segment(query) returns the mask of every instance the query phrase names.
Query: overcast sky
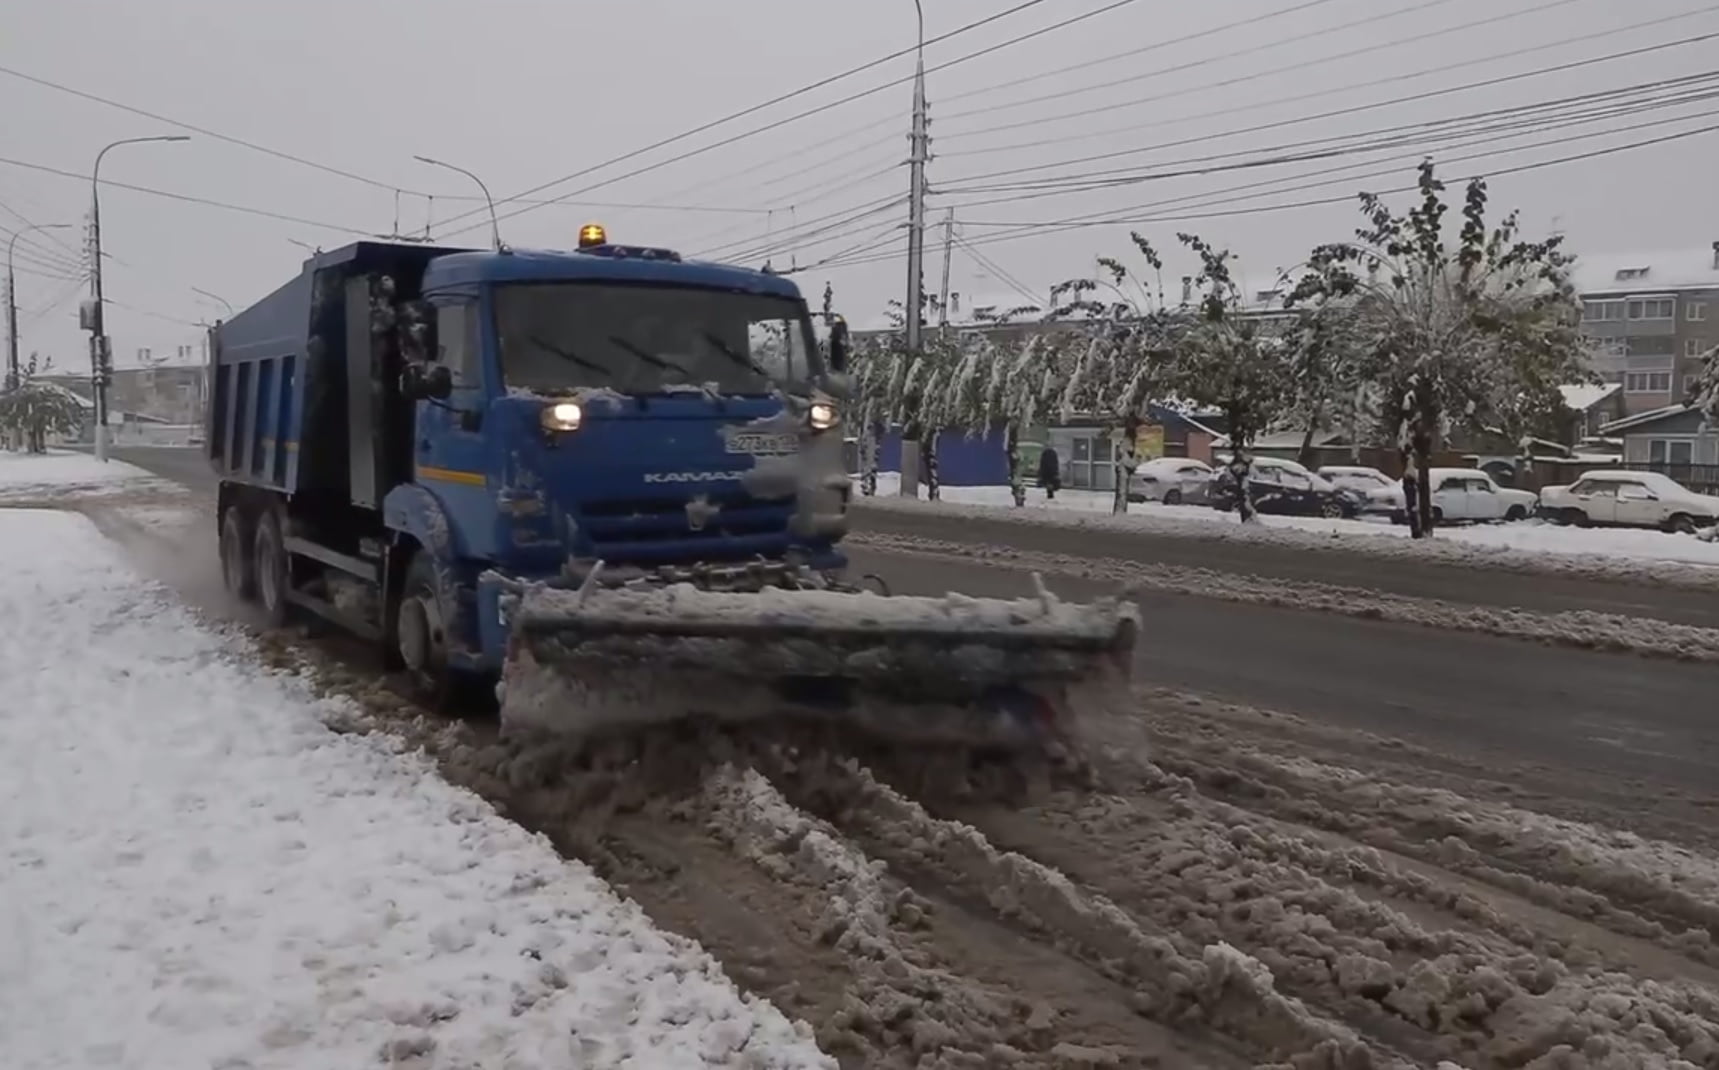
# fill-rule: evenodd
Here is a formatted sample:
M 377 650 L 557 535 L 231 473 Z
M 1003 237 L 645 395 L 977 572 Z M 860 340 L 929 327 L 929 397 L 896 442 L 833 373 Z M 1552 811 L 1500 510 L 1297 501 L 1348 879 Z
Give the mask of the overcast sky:
M 0 165 L 0 241 L 28 221 L 74 226 L 17 243 L 23 349 L 53 356 L 59 368 L 87 369 L 87 339 L 75 327 L 89 182 L 16 166 L 24 162 L 87 177 L 96 151 L 113 139 L 185 132 L 186 123 L 372 180 L 368 185 L 201 134 L 186 143 L 127 145 L 108 154 L 101 178 L 296 217 L 277 220 L 103 184 L 102 207 L 110 331 L 119 364 L 143 347 L 170 354 L 222 310 L 195 287 L 243 307 L 296 273 L 305 254 L 292 241 L 327 247 L 472 211 L 477 190 L 466 178 L 413 161 L 421 153 L 471 168 L 503 199 L 913 44 L 913 0 L 485 0 L 0 0 L 0 66 L 163 116 L 157 121 L 0 73 Z M 928 74 L 933 123 L 927 289 L 940 285 L 944 209 L 953 203 L 962 240 L 954 249 L 952 290 L 1010 302 L 1092 269 L 1094 255 L 1128 253 L 1126 224 L 1052 231 L 1055 220 L 1130 218 L 1163 249 L 1185 228 L 1235 250 L 1249 286 L 1264 286 L 1317 242 L 1347 237 L 1359 218 L 1352 203 L 1237 214 L 1239 210 L 1404 186 L 1420 153 L 1471 158 L 1448 165 L 1453 177 L 1570 155 L 1717 124 L 1711 98 L 1573 125 L 1568 110 L 1534 126 L 1409 130 L 1371 153 L 1095 188 L 1021 187 L 1020 182 L 1124 178 L 1255 159 L 1309 143 L 1713 71 L 1719 38 L 1396 105 L 1392 100 L 1719 31 L 1719 6 L 1676 0 L 1252 0 L 1194 4 L 1133 0 L 1076 24 Z M 518 246 L 571 246 L 582 221 L 603 221 L 614 239 L 791 267 L 859 248 L 888 259 L 832 265 L 796 276 L 814 304 L 827 280 L 850 319 L 867 323 L 904 290 L 904 207 L 911 87 L 906 83 L 631 178 L 619 175 L 913 73 L 905 57 L 655 152 L 548 188 L 538 199 L 603 187 L 502 221 L 503 238 Z M 1494 179 L 1495 204 L 1519 207 L 1529 231 L 1562 230 L 1575 250 L 1619 252 L 1719 241 L 1718 133 Z M 930 67 L 1112 4 L 1116 0 L 1049 0 L 926 49 Z M 928 39 L 1012 6 L 1018 0 L 924 0 Z M 431 232 L 455 244 L 486 244 L 487 220 L 478 214 Z M 1166 268 L 1171 280 L 1188 264 L 1179 254 Z

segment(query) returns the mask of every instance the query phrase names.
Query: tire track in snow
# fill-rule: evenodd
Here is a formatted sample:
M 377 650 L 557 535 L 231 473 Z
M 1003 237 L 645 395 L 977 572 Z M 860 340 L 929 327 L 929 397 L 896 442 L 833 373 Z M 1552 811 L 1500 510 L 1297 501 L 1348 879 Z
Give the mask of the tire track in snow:
M 1338 767 L 1265 755 L 1238 774 L 1221 752 L 1185 753 L 1176 739 L 1158 759 L 1189 777 L 1139 759 L 1143 719 L 1100 741 L 1107 791 L 1054 794 L 1022 810 L 978 805 L 958 812 L 970 825 L 936 816 L 854 764 L 787 762 L 779 748 L 645 745 L 592 755 L 498 743 L 486 726 L 428 718 L 331 645 L 270 635 L 260 649 L 280 667 L 315 672 L 330 693 L 352 697 L 350 729 L 388 733 L 439 758 L 447 774 L 608 874 L 664 926 L 701 940 L 741 984 L 814 1023 L 820 1041 L 852 1065 L 1179 1066 L 1190 1070 L 1256 1064 L 1300 1070 L 1423 1065 L 1454 1056 L 1467 1067 L 1719 1068 L 1719 1002 L 1712 988 L 1683 979 L 1648 980 L 1617 958 L 1581 958 L 1526 918 L 1491 910 L 1433 851 L 1419 870 L 1396 864 L 1386 852 L 1332 841 L 1353 785 Z M 1424 811 L 1440 806 L 1487 814 L 1475 837 L 1493 851 L 1503 812 L 1453 794 L 1388 783 L 1367 814 L 1376 825 L 1412 806 L 1410 847 L 1428 843 Z M 1543 848 L 1576 834 L 1580 850 L 1519 858 L 1578 880 L 1603 880 L 1609 840 L 1542 817 Z M 1686 858 L 1648 848 L 1636 867 L 1652 879 L 1610 891 L 1620 898 L 1687 878 Z M 952 1048 L 940 1062 L 923 1047 L 936 1040 Z M 1245 738 L 1229 742 L 1236 755 L 1254 758 Z
M 1101 558 L 1022 551 L 996 546 L 972 546 L 915 537 L 862 533 L 851 534 L 846 541 L 857 546 L 964 564 L 987 562 L 1025 570 L 1060 573 L 1120 584 L 1122 594 L 1135 596 L 1147 592 L 1183 594 L 1272 607 L 1318 611 L 1353 617 L 1520 639 L 1580 649 L 1719 663 L 1719 630 L 1588 611 L 1549 613 L 1458 604 L 1357 588 L 1276 580 L 1221 571 Z

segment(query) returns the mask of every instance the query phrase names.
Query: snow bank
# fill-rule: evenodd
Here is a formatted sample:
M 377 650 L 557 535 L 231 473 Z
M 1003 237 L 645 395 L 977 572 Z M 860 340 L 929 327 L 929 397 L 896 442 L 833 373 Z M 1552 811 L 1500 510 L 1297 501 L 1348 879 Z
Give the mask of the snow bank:
M 142 480 L 154 480 L 150 473 L 136 466 L 116 461 L 101 463 L 88 454 L 55 450 L 42 455 L 0 451 L 0 501 L 31 499 L 71 492 L 80 494 L 107 493 L 129 488 L 122 485 Z
M 437 777 L 426 759 L 389 750 L 383 737 L 333 734 L 301 681 L 256 669 L 237 642 L 211 633 L 156 587 L 137 578 L 81 515 L 0 510 L 0 542 L 36 567 L 0 572 L 0 818 L 0 895 L 10 923 L 0 931 L 0 1042 L 9 1068 L 82 1066 L 267 1068 L 632 1066 L 834 1067 L 801 1027 L 764 1002 L 742 996 L 700 947 L 660 931 L 586 869 Z
M 1384 521 L 1265 516 L 1256 525 L 1241 525 L 1235 515 L 1203 506 L 1167 506 L 1156 503 L 1131 503 L 1126 516 L 1111 516 L 1111 493 L 1062 489 L 1055 500 L 1046 501 L 1042 490 L 1031 488 L 1026 508 L 1014 508 L 1008 487 L 941 487 L 939 503 L 897 497 L 899 476 L 880 472 L 876 498 L 855 497 L 855 506 L 905 512 L 940 511 L 1019 523 L 1076 528 L 1090 526 L 1168 536 L 1273 542 L 1302 547 L 1490 562 L 1505 568 L 1557 569 L 1545 555 L 1566 559 L 1558 564 L 1577 566 L 1586 561 L 1601 570 L 1620 561 L 1663 563 L 1719 568 L 1719 542 L 1649 530 L 1568 528 L 1537 521 L 1440 528 L 1434 540 L 1410 541 L 1408 529 Z

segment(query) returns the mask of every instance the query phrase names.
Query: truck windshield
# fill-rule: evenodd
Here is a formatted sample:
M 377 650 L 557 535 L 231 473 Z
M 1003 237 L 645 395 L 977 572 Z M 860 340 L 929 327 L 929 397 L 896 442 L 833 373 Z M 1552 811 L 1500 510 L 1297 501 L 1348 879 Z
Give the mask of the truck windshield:
M 803 304 L 787 298 L 681 287 L 576 282 L 512 284 L 496 288 L 495 317 L 502 373 L 508 386 L 549 394 L 596 386 L 635 395 L 708 387 L 729 395 L 768 394 L 774 385 L 806 381 L 821 370 Z

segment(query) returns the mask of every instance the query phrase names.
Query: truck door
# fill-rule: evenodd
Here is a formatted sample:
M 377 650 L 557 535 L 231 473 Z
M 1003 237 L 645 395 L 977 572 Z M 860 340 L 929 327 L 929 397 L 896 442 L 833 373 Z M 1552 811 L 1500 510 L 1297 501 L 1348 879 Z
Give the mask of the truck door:
M 460 524 L 459 517 L 487 517 L 493 513 L 486 479 L 483 430 L 487 399 L 483 381 L 479 323 L 479 304 L 475 299 L 459 298 L 435 306 L 436 360 L 449 369 L 454 389 L 444 402 L 418 401 L 415 415 L 414 466 L 416 480 L 443 501 L 471 553 L 482 556 L 492 552 L 493 524 L 478 522 Z

